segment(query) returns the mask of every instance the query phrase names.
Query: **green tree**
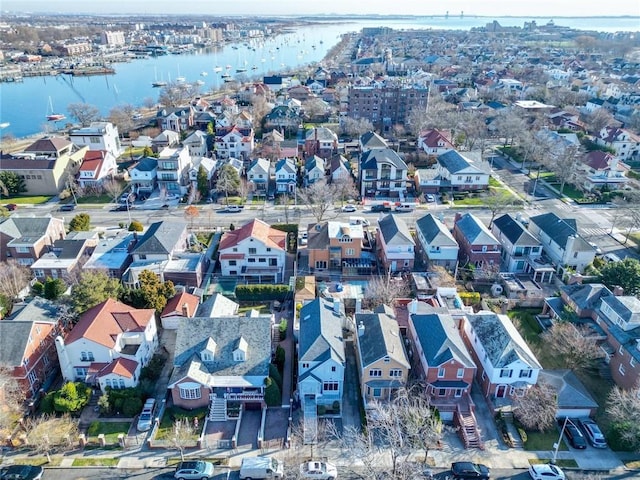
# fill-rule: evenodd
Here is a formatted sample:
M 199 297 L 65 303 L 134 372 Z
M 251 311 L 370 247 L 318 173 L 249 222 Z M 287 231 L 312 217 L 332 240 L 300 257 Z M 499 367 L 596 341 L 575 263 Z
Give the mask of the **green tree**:
M 209 190 L 209 180 L 205 168 L 200 164 L 197 174 L 197 188 L 202 198 L 204 199 L 208 198 L 210 193 Z
M 229 193 L 237 193 L 239 189 L 240 185 L 240 179 L 237 171 L 230 165 L 226 163 L 219 172 L 216 186 L 216 190 L 225 194 L 226 202 L 228 204 Z
M 265 393 L 264 397 L 265 403 L 269 406 L 277 406 L 281 405 L 281 393 L 279 388 L 276 382 L 272 378 L 268 377 L 265 380 Z
M 67 286 L 63 280 L 59 278 L 53 279 L 48 277 L 44 285 L 44 297 L 49 300 L 55 300 L 59 298 L 66 290 Z
M 169 281 L 165 282 L 161 282 L 157 275 L 153 272 L 149 270 L 143 270 L 139 275 L 138 279 L 140 286 L 139 288 L 128 292 L 126 296 L 128 301 L 135 307 L 140 308 L 154 308 L 157 312 L 161 312 L 166 305 L 168 299 L 175 295 L 175 288 L 173 282 Z
M 601 281 L 612 290 L 616 285 L 623 288 L 625 295 L 638 295 L 640 292 L 640 261 L 633 258 L 627 258 L 618 262 L 611 262 L 604 266 L 601 271 Z
M 91 227 L 90 222 L 90 216 L 85 213 L 80 213 L 72 218 L 69 224 L 70 231 L 89 231 Z
M 150 146 L 145 146 L 143 149 L 142 155 L 145 157 L 154 157 L 154 153 Z
M 5 187 L 1 189 L 4 195 L 9 196 L 14 196 L 18 195 L 27 191 L 25 182 L 26 181 L 13 171 L 4 170 L 0 172 L 0 183 Z
M 120 282 L 118 278 L 110 278 L 105 271 L 88 271 L 81 272 L 79 282 L 73 286 L 71 292 L 71 297 L 73 308 L 75 312 L 81 313 L 95 306 L 109 298 L 117 299 L 121 293 L 122 289 Z
M 144 229 L 142 223 L 136 220 L 135 220 L 131 222 L 128 228 L 129 231 L 138 232 L 142 232 Z

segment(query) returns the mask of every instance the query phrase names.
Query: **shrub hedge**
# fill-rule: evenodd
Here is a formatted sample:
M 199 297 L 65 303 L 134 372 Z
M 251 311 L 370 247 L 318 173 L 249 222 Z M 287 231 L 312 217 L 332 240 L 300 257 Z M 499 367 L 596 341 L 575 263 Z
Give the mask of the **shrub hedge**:
M 235 290 L 235 296 L 240 301 L 284 301 L 289 292 L 289 286 L 278 284 L 273 285 L 267 284 L 253 284 L 251 285 L 238 285 Z

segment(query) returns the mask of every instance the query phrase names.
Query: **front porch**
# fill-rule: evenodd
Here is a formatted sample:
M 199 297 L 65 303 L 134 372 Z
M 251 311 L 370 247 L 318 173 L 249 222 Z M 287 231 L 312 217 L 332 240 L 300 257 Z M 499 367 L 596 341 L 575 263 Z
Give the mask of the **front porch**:
M 240 415 L 240 411 L 248 405 L 257 406 L 261 408 L 265 407 L 264 398 L 264 388 L 249 389 L 239 388 L 213 388 L 212 392 L 209 396 L 209 420 L 217 422 L 237 419 Z

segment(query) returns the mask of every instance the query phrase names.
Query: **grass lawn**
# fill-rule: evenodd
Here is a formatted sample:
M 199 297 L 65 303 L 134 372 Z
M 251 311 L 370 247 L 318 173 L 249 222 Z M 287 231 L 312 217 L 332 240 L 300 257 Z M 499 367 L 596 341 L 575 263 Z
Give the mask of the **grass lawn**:
M 480 206 L 484 205 L 484 199 L 480 197 L 472 198 L 469 197 L 464 199 L 454 201 L 454 205 L 459 206 Z
M 209 457 L 197 458 L 189 457 L 185 460 L 191 460 L 206 461 L 211 463 L 215 465 L 228 465 L 228 459 L 224 458 Z M 175 466 L 182 461 L 180 457 L 171 457 L 167 459 L 166 466 L 168 467 Z
M 490 176 L 489 179 L 489 186 L 491 187 L 498 188 L 502 188 L 503 186 L 500 182 L 493 177 Z
M 261 305 L 239 307 L 238 310 L 238 314 L 240 315 L 246 313 L 251 310 L 257 310 L 261 313 L 270 313 L 270 310 L 269 305 L 265 304 L 261 304 Z
M 11 203 L 19 205 L 27 205 L 32 204 L 32 205 L 45 203 L 51 199 L 51 196 L 17 196 L 19 197 L 3 198 L 2 201 L 3 204 L 11 204 Z
M 119 459 L 115 458 L 75 458 L 72 465 L 74 467 L 95 467 L 99 466 L 106 467 L 114 467 L 118 465 Z
M 144 151 L 144 147 L 127 147 L 123 155 L 121 155 L 121 158 L 125 159 L 123 158 L 130 157 L 128 158 L 142 156 Z
M 77 198 L 77 204 L 90 204 L 94 203 L 96 204 L 109 203 L 113 202 L 113 198 L 108 195 L 105 194 L 101 195 L 89 195 Z
M 524 444 L 524 449 L 528 451 L 542 451 L 553 450 L 553 446 L 558 440 L 559 433 L 555 429 L 547 432 L 526 432 L 527 436 L 527 440 Z M 568 449 L 564 441 L 562 441 L 559 446 L 559 450 L 568 450 Z
M 194 417 L 198 417 L 199 421 L 199 428 L 193 432 L 192 439 L 195 443 L 199 437 L 204 424 L 204 419 L 208 411 L 206 407 L 195 409 L 191 411 L 186 410 L 176 407 L 171 407 L 166 409 L 162 418 L 155 437 L 158 440 L 166 440 L 172 437 L 175 419 L 186 418 L 192 423 Z
M 576 461 L 572 459 L 557 459 L 555 464 L 559 467 L 564 468 L 578 468 L 578 465 Z M 546 459 L 541 458 L 539 459 L 529 459 L 529 464 L 546 464 L 551 462 L 552 458 Z
M 640 232 L 634 232 L 629 235 L 629 239 L 638 245 L 640 245 Z
M 95 437 L 94 441 L 97 442 L 98 435 L 103 434 L 105 435 L 105 440 L 107 444 L 118 443 L 118 434 L 127 434 L 131 424 L 130 422 L 103 422 L 95 421 L 89 427 L 87 433 L 87 438 Z
M 25 465 L 42 466 L 55 467 L 60 466 L 62 460 L 61 456 L 51 456 L 51 462 L 47 461 L 46 455 L 41 456 L 33 457 L 20 457 L 12 458 L 12 463 L 18 465 Z

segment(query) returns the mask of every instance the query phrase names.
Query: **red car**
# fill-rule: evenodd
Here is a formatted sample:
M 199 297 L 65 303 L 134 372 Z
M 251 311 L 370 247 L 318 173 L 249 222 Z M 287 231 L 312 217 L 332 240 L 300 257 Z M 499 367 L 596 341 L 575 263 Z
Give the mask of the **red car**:
M 16 204 L 8 204 L 4 207 L 9 211 L 14 211 L 18 208 Z

